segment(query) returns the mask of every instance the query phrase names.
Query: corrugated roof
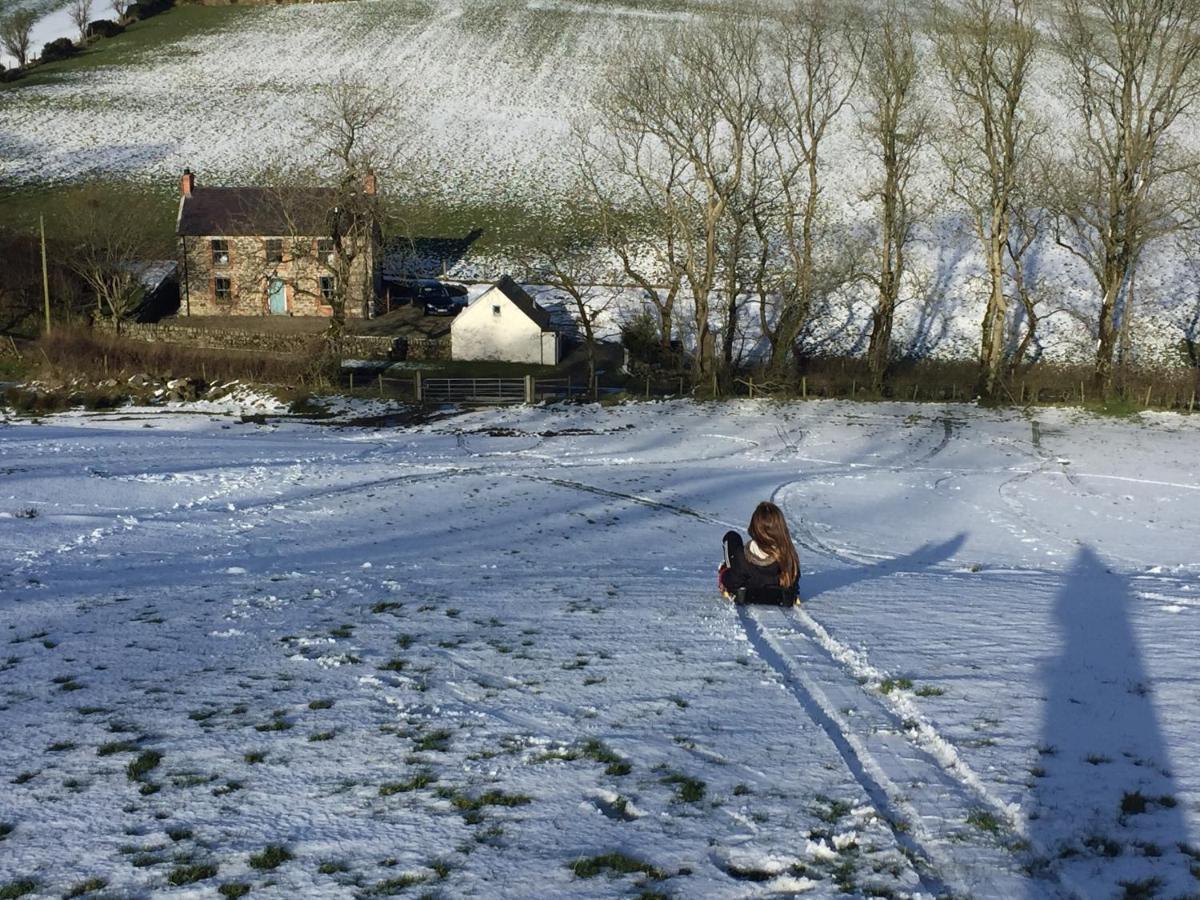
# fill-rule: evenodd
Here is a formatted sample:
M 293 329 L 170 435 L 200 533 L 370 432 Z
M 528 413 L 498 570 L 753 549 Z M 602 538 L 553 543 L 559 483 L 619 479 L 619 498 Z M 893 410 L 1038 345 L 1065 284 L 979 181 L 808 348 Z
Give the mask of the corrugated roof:
M 191 194 L 182 196 L 177 232 L 181 236 L 326 236 L 330 234 L 329 215 L 336 202 L 337 191 L 325 188 L 282 189 L 253 187 L 195 187 Z
M 530 295 L 513 280 L 507 273 L 497 281 L 494 287 L 499 290 L 524 313 L 537 324 L 542 331 L 552 331 L 550 324 L 551 320 L 548 312 L 536 303 Z

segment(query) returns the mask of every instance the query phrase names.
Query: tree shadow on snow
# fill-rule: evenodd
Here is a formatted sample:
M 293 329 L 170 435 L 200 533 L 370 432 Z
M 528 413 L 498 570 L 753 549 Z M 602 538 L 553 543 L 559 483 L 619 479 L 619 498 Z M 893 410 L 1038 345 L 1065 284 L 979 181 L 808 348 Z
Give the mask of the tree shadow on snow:
M 857 567 L 831 569 L 809 573 L 805 568 L 805 559 L 801 557 L 802 577 L 800 586 L 801 594 L 805 601 L 866 581 L 898 573 L 916 573 L 937 565 L 953 557 L 965 543 L 967 535 L 964 531 L 938 544 L 927 543 L 909 553 L 894 559 Z
M 1045 710 L 1037 761 L 1030 771 L 1035 778 L 1031 833 L 1035 849 L 1069 889 L 1089 896 L 1187 896 L 1195 889 L 1186 824 L 1179 806 L 1167 748 L 1155 710 L 1153 686 L 1146 671 L 1130 621 L 1131 592 L 1126 578 L 1108 571 L 1094 552 L 1087 547 L 1080 550 L 1057 598 L 1054 615 L 1062 639 L 1058 655 L 1044 662 Z

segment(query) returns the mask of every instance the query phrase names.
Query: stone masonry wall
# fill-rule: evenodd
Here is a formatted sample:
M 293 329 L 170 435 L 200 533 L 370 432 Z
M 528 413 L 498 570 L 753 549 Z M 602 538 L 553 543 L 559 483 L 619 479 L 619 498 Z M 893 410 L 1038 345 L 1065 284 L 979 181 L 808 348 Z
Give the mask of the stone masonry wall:
M 266 333 L 228 329 L 199 328 L 167 323 L 144 324 L 123 323 L 120 330 L 121 336 L 130 340 L 171 343 L 206 349 L 254 351 L 297 355 L 310 353 L 323 340 L 320 334 L 293 334 Z M 406 343 L 408 360 L 444 360 L 450 358 L 450 340 L 418 337 L 397 338 L 388 336 L 346 335 L 343 340 L 344 354 L 347 358 L 372 359 L 387 359 L 393 357 L 393 348 L 398 340 Z M 110 319 L 97 320 L 95 328 L 114 335 L 117 330 Z
M 288 315 L 297 316 L 330 316 L 331 308 L 323 303 L 319 280 L 322 275 L 331 275 L 330 269 L 318 260 L 316 237 L 278 237 L 282 260 L 268 261 L 266 237 L 226 236 L 183 237 L 183 257 L 180 262 L 181 290 L 181 308 L 193 315 L 233 315 L 262 316 L 270 313 L 267 290 L 269 280 L 276 278 L 283 282 Z M 373 269 L 372 251 L 368 249 L 355 259 L 346 295 L 346 316 L 350 318 L 363 317 L 363 298 L 368 295 Z M 225 240 L 227 262 L 214 261 L 213 240 Z M 216 293 L 217 278 L 229 279 L 229 297 L 222 299 Z

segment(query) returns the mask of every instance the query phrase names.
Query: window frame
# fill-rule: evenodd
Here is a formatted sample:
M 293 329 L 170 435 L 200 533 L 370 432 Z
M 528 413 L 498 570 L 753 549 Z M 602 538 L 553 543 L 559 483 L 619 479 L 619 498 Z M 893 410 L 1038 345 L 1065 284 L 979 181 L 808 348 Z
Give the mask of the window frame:
M 282 238 L 264 238 L 264 247 L 265 259 L 268 264 L 281 263 L 284 261 L 284 242 Z
M 215 303 L 229 303 L 233 302 L 233 279 L 227 275 L 213 276 L 213 298 Z M 221 282 L 225 282 L 225 286 L 223 292 L 220 284 Z
M 336 277 L 333 275 L 323 275 L 318 275 L 318 291 L 323 305 L 331 306 L 336 289 Z
M 232 257 L 231 250 L 228 239 L 222 238 L 209 238 L 210 259 L 213 267 L 225 269 L 230 266 Z

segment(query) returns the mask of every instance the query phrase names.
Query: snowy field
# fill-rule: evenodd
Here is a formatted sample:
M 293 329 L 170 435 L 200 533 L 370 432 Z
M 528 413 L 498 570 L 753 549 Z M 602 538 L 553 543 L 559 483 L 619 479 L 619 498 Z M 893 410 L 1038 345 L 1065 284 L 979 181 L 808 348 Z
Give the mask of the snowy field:
M 479 410 L 386 430 L 224 415 L 219 407 L 66 415 L 0 424 L 0 773 L 0 889 L 26 880 L 43 897 L 102 882 L 116 895 L 259 896 L 697 897 L 816 896 L 1096 897 L 1193 895 L 1200 886 L 1200 686 L 1194 658 L 1200 631 L 1198 421 L 1169 415 L 1107 421 L 1071 411 L 991 412 L 968 406 L 676 403 Z M 769 496 L 785 508 L 802 554 L 804 605 L 796 610 L 731 608 L 713 591 L 720 536 Z

